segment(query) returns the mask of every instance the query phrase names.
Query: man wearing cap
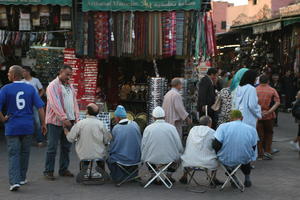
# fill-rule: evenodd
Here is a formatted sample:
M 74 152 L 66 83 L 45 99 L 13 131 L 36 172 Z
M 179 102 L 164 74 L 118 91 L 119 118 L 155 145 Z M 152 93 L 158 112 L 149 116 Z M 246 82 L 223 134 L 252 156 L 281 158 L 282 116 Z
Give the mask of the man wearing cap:
M 257 155 L 256 150 L 258 140 L 258 135 L 256 129 L 242 122 L 243 117 L 241 112 L 238 110 L 233 110 L 231 113 L 231 118 L 232 122 L 227 123 L 220 125 L 216 131 L 214 136 L 213 147 L 217 154 L 219 160 L 230 172 L 232 168 L 236 167 L 242 163 L 241 169 L 245 176 L 245 181 L 244 183 L 245 187 L 251 187 L 252 184 L 250 179 L 251 167 L 251 162 L 256 160 Z
M 167 164 L 171 162 L 176 162 L 180 160 L 180 157 L 183 152 L 183 147 L 178 133 L 175 127 L 165 121 L 165 114 L 164 110 L 160 107 L 156 107 L 153 111 L 152 115 L 155 121 L 155 122 L 147 127 L 146 128 L 143 135 L 141 148 L 142 150 L 142 161 L 151 163 L 153 166 L 158 165 Z M 175 171 L 172 167 L 168 169 L 168 176 L 172 182 L 176 182 L 171 177 L 172 173 Z
M 122 181 L 127 175 L 118 167 L 117 163 L 122 165 L 130 171 L 135 169 L 135 167 L 128 168 L 124 165 L 134 165 L 140 162 L 141 154 L 141 149 L 140 151 L 141 143 L 141 134 L 140 129 L 136 122 L 128 120 L 126 111 L 123 106 L 119 105 L 116 110 L 114 114 L 117 125 L 113 128 L 112 133 L 112 140 L 109 147 L 109 157 L 107 161 L 111 174 L 111 178 L 116 182 Z
M 184 121 L 186 121 L 190 124 L 192 123 L 191 119 L 188 117 L 189 115 L 186 110 L 184 106 L 181 94 L 179 93 L 183 86 L 182 82 L 180 78 L 174 78 L 171 82 L 172 89 L 164 96 L 164 99 L 162 108 L 164 109 L 165 113 L 165 121 L 175 126 L 181 138 L 182 136 L 182 126 Z

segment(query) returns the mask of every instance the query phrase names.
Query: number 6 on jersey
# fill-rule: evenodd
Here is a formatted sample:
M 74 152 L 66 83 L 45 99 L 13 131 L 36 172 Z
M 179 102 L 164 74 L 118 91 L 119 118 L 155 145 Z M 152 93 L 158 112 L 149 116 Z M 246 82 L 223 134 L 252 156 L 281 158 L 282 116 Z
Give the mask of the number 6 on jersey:
M 20 110 L 24 109 L 25 105 L 25 100 L 20 97 L 25 94 L 24 93 L 23 91 L 19 91 L 16 96 L 16 104 L 18 109 Z

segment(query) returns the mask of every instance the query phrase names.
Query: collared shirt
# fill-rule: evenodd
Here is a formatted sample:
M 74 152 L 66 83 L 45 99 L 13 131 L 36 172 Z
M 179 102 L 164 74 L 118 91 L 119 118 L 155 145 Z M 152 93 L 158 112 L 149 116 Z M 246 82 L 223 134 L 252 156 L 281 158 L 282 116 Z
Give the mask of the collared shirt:
M 64 101 L 62 89 L 63 85 L 59 79 L 58 77 L 50 83 L 46 91 L 47 97 L 46 119 L 46 124 L 52 124 L 58 126 L 62 126 L 64 120 L 68 119 L 64 106 Z M 76 94 L 74 89 L 71 84 L 70 86 L 72 90 L 74 106 L 75 120 L 79 120 L 79 109 L 78 104 L 76 98 Z
M 275 89 L 268 85 L 264 85 L 260 84 L 256 89 L 258 97 L 258 102 L 261 107 L 262 111 L 268 111 L 271 107 L 271 105 L 272 101 L 276 103 L 280 103 L 280 98 L 277 91 Z M 268 120 L 276 118 L 276 116 L 275 112 L 272 113 L 268 115 L 264 116 L 263 116 L 261 120 Z
M 67 136 L 68 142 L 76 142 L 76 151 L 78 156 L 80 160 L 87 159 L 105 159 L 107 156 L 107 146 L 112 137 L 111 135 L 105 127 L 102 121 L 98 120 L 96 117 L 88 115 L 86 119 L 80 121 L 73 126 L 70 132 Z
M 165 120 L 157 120 L 152 124 L 147 127 L 146 128 L 143 135 L 141 148 L 142 150 L 142 161 L 147 162 L 154 164 L 168 164 L 169 162 L 173 162 L 179 160 L 181 155 L 183 152 L 183 147 L 178 133 L 175 127 L 170 124 L 165 122 Z
M 240 121 L 234 121 L 232 122 L 226 123 L 219 126 L 214 135 L 217 140 L 222 143 L 222 147 L 217 155 L 218 159 L 225 165 L 230 167 L 234 167 L 240 164 L 247 164 L 252 161 L 256 160 L 256 151 L 252 148 L 257 145 L 258 140 L 258 135 L 256 129 Z

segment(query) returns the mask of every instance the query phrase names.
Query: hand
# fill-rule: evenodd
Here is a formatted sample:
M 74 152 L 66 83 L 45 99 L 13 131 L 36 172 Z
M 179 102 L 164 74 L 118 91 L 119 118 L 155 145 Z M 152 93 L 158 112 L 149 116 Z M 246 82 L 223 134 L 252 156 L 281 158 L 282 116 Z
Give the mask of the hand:
M 66 127 L 71 127 L 72 125 L 72 123 L 68 120 L 64 120 L 63 122 L 63 126 Z
M 271 113 L 268 111 L 263 111 L 262 115 L 263 113 L 263 116 L 269 115 Z
M 192 125 L 193 122 L 191 121 L 193 120 L 188 117 L 187 120 L 188 125 Z
M 46 124 L 43 124 L 42 127 L 42 132 L 44 136 L 47 134 L 47 129 Z
M 4 118 L 4 124 L 7 120 L 8 122 L 9 117 L 7 114 Z

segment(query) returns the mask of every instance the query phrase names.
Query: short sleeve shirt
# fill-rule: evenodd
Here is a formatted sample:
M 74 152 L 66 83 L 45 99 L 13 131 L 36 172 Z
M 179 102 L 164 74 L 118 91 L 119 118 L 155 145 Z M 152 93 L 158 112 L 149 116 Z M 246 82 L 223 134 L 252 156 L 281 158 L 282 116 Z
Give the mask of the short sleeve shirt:
M 22 80 L 28 83 L 33 86 L 36 90 L 37 92 L 43 88 L 43 87 L 40 81 L 38 81 L 40 80 L 34 77 L 31 77 L 33 78 L 29 81 L 24 79 Z
M 7 109 L 7 114 L 9 117 L 8 121 L 5 124 L 5 136 L 22 135 L 28 135 L 33 134 L 34 130 L 33 110 L 33 106 L 39 108 L 43 108 L 44 104 L 38 94 L 32 86 L 22 81 L 18 81 L 7 85 L 3 87 L 0 91 L 0 110 L 1 112 L 5 106 Z
M 271 105 L 272 101 L 278 103 L 280 103 L 280 98 L 277 91 L 273 88 L 268 85 L 259 85 L 256 89 L 258 97 L 258 102 L 261 107 L 262 111 L 268 111 L 271 107 Z M 276 116 L 275 112 L 272 113 L 263 117 L 262 120 L 268 120 L 276 118 Z

